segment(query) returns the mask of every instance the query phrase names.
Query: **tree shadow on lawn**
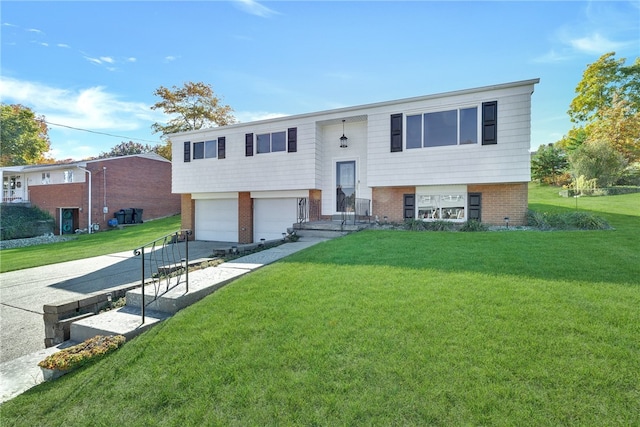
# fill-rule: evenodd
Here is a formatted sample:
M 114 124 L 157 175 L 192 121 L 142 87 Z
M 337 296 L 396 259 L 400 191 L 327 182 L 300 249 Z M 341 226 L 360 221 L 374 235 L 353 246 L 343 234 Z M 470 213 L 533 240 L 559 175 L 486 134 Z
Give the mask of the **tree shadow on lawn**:
M 640 240 L 640 227 L 627 227 L 638 221 L 637 217 L 608 214 L 607 219 L 613 224 L 625 224 L 624 228 L 593 231 L 539 231 L 443 232 L 380 231 L 376 230 L 365 231 L 329 241 L 287 258 L 283 262 L 329 263 L 339 265 L 365 265 L 402 267 L 421 270 L 435 270 L 451 272 L 472 272 L 490 275 L 509 275 L 551 280 L 592 283 L 613 283 L 640 286 L 640 252 L 637 245 Z

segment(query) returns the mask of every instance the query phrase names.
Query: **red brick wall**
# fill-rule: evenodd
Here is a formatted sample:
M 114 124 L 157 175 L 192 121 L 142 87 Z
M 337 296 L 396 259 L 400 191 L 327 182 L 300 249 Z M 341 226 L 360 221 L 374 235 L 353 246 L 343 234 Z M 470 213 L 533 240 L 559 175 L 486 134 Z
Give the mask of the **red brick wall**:
M 403 194 L 415 194 L 415 187 L 375 187 L 372 192 L 372 212 L 381 222 L 386 215 L 389 222 L 404 222 L 404 205 Z
M 238 195 L 238 243 L 253 243 L 253 201 L 250 192 L 240 192 Z
M 503 225 L 505 217 L 509 217 L 511 225 L 526 225 L 526 213 L 528 206 L 528 188 L 527 183 L 510 183 L 503 184 L 468 185 L 468 193 L 482 193 L 481 212 L 482 222 L 486 224 Z M 381 222 L 386 215 L 390 222 L 403 222 L 403 195 L 415 193 L 415 187 L 378 187 L 373 189 L 373 215 L 378 217 Z
M 191 199 L 191 194 L 181 194 L 181 229 L 191 229 L 194 233 L 192 235 L 195 239 L 195 200 Z
M 114 218 L 114 213 L 121 209 L 134 208 L 143 209 L 142 220 L 159 218 L 179 214 L 181 209 L 181 195 L 171 193 L 171 163 L 140 157 L 133 156 L 129 157 L 115 158 L 88 163 L 86 169 L 91 172 L 92 187 L 91 222 L 99 224 L 101 229 L 106 229 L 108 220 Z M 88 174 L 77 168 L 73 175 L 80 176 L 84 174 L 86 182 L 80 183 L 41 185 L 33 185 L 29 187 L 29 197 L 32 204 L 57 215 L 60 207 L 79 208 L 79 228 L 88 228 Z M 105 205 L 108 209 L 107 213 L 102 213 Z
M 321 200 L 322 196 L 322 190 L 309 190 L 309 221 L 317 221 L 321 219 L 321 214 L 322 208 L 321 210 L 322 202 Z
M 484 224 L 503 225 L 505 217 L 509 217 L 510 224 L 515 225 L 526 225 L 526 214 L 528 207 L 528 187 L 527 183 L 511 183 L 507 184 L 468 185 L 468 193 L 481 193 L 481 219 Z
M 87 198 L 88 199 L 88 183 L 69 183 L 67 184 L 57 184 L 34 186 L 29 186 L 29 198 L 32 205 L 49 212 L 55 219 L 55 233 L 59 235 L 60 216 L 60 212 L 59 208 L 76 208 L 80 210 L 74 225 L 75 228 L 88 228 Z M 92 222 L 96 222 L 92 212 Z

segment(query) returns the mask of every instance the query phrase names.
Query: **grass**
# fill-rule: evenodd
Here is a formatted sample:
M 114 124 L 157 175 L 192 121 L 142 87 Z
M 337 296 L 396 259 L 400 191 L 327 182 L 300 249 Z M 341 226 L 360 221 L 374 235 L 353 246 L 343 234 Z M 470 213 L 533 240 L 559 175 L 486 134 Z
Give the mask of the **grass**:
M 530 231 L 464 233 L 389 231 L 363 232 L 326 242 L 250 274 L 187 309 L 97 362 L 51 383 L 42 384 L 0 406 L 3 425 L 413 425 L 640 425 L 640 258 L 638 251 L 640 212 L 629 208 L 640 204 L 639 194 L 579 200 L 580 208 L 603 214 L 615 230 L 546 232 Z M 547 211 L 571 210 L 566 200 L 553 197 L 551 188 L 531 186 L 531 207 Z
M 113 253 L 122 252 L 134 249 L 155 239 L 180 229 L 180 215 L 165 218 L 125 227 L 121 229 L 116 229 L 90 234 L 78 234 L 74 240 L 55 243 L 11 249 L 3 249 L 0 253 L 0 272 L 4 272 L 74 260 Z

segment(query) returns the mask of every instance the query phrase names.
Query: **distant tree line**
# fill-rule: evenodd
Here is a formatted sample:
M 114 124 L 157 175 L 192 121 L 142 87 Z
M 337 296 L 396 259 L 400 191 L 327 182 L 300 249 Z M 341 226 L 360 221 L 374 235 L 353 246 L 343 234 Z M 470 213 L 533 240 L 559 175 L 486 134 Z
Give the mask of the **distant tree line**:
M 574 126 L 562 139 L 552 144 L 542 145 L 532 157 L 531 168 L 533 179 L 547 184 L 573 186 L 580 182 L 586 182 L 601 188 L 616 185 L 640 185 L 640 57 L 632 65 L 625 65 L 626 59 L 615 59 L 615 51 L 602 56 L 595 62 L 587 66 L 582 78 L 575 90 L 576 95 L 570 105 L 568 113 Z

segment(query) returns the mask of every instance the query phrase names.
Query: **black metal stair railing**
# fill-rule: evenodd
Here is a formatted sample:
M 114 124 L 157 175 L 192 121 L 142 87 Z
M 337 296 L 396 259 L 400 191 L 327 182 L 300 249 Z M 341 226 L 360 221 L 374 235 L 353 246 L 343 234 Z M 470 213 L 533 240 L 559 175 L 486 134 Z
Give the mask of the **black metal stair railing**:
M 188 243 L 192 230 L 178 230 L 137 248 L 133 251 L 135 256 L 139 256 L 141 261 L 141 310 L 142 324 L 145 324 L 145 307 L 155 301 L 161 296 L 182 283 L 186 285 L 186 292 L 189 291 L 188 269 L 189 261 Z M 145 302 L 145 288 L 147 284 L 153 286 L 153 298 L 149 301 Z
M 297 209 L 297 222 L 300 224 L 304 222 L 307 222 L 308 218 L 308 209 L 307 205 L 308 201 L 308 198 L 298 198 L 297 201 L 298 208 Z

